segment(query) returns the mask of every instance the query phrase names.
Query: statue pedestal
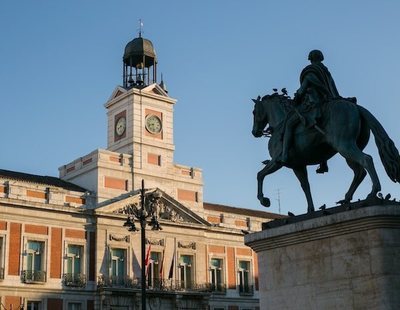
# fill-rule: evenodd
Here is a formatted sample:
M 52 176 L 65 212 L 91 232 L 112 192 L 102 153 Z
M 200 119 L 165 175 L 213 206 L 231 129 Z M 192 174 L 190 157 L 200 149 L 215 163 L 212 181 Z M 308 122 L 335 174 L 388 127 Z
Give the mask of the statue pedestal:
M 400 206 L 390 205 L 386 206 L 372 206 L 319 217 L 265 230 L 245 236 L 245 243 L 257 252 L 259 264 L 260 309 L 325 309 L 400 309 Z

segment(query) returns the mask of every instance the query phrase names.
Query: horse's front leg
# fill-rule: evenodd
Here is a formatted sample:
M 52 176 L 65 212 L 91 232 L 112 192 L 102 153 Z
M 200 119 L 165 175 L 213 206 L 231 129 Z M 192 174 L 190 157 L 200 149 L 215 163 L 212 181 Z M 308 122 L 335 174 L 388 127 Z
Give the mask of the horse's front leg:
M 282 166 L 281 164 L 276 162 L 275 160 L 270 160 L 272 161 L 266 161 L 264 162 L 266 165 L 263 169 L 258 172 L 257 176 L 258 186 L 258 190 L 257 197 L 262 205 L 266 207 L 270 207 L 270 199 L 266 197 L 264 197 L 263 190 L 263 183 L 265 176 L 273 173 L 281 168 Z
M 308 208 L 307 210 L 309 214 L 310 213 L 315 211 L 309 183 L 308 178 L 307 170 L 306 166 L 302 166 L 304 167 L 299 167 L 293 168 L 293 170 L 296 176 L 300 182 L 302 188 L 305 194 L 307 200 Z

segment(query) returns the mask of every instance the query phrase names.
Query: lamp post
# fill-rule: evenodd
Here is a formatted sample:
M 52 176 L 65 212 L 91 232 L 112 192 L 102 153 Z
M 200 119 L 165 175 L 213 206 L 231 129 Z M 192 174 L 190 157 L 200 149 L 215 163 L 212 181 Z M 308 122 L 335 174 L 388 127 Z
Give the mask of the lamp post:
M 140 198 L 140 209 L 137 208 L 135 204 L 130 204 L 128 210 L 130 210 L 126 221 L 122 226 L 127 227 L 128 231 L 133 232 L 138 231 L 135 225 L 135 218 L 139 221 L 140 225 L 141 237 L 141 296 L 142 310 L 146 310 L 146 282 L 145 249 L 146 241 L 145 230 L 147 223 L 147 219 L 151 217 L 149 224 L 152 226 L 152 230 L 162 230 L 158 221 L 157 206 L 158 202 L 161 197 L 161 195 L 157 192 L 150 193 L 146 195 L 144 186 L 144 182 L 143 178 L 141 183 Z

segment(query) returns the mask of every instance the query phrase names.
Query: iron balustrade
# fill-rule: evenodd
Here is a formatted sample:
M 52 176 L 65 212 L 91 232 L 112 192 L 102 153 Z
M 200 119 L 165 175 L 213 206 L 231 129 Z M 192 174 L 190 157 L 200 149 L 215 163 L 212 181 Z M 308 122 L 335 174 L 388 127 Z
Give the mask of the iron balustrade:
M 23 270 L 22 273 L 22 282 L 27 283 L 41 283 L 46 282 L 46 273 L 45 271 L 35 270 Z
M 4 268 L 0 268 L 0 280 L 3 280 L 4 278 Z
M 242 296 L 250 296 L 254 295 L 254 285 L 238 285 L 239 294 Z
M 210 292 L 210 287 L 208 283 L 206 283 L 200 284 L 202 283 L 184 281 L 168 279 L 153 279 L 153 281 L 152 285 L 147 287 L 148 290 L 167 291 L 178 291 L 201 292 Z
M 102 275 L 98 277 L 98 286 L 101 287 L 118 287 L 135 288 L 140 287 L 139 283 L 136 282 L 139 280 L 125 276 L 108 276 Z
M 86 275 L 79 273 L 66 273 L 64 274 L 63 275 L 63 283 L 65 286 L 74 287 L 85 287 L 86 285 Z
M 209 286 L 209 290 L 214 293 L 226 294 L 226 289 L 227 291 L 226 285 L 221 283 L 220 284 L 216 284 L 210 283 L 207 285 Z
M 211 287 L 209 283 L 200 284 L 195 282 L 191 282 L 168 279 L 153 279 L 150 286 L 146 282 L 146 290 L 151 291 L 157 291 L 180 292 L 207 292 L 207 293 L 212 291 Z M 110 276 L 105 276 L 103 275 L 98 277 L 98 286 L 106 288 L 126 288 L 141 289 L 142 287 L 141 282 L 142 284 L 141 278 L 120 277 Z

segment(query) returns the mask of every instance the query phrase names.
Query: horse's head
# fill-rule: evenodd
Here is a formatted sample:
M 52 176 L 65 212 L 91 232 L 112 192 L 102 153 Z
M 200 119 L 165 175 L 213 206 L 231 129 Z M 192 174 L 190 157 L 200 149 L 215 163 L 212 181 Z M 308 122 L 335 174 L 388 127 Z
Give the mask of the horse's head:
M 254 106 L 253 115 L 253 125 L 252 134 L 256 137 L 261 137 L 263 134 L 263 132 L 268 123 L 268 119 L 265 107 L 265 101 L 264 103 L 265 97 L 261 99 L 260 98 L 259 96 L 257 99 L 252 99 L 255 104 Z
M 253 115 L 254 117 L 252 134 L 256 137 L 261 137 L 265 132 L 264 130 L 268 123 L 271 128 L 273 128 L 282 122 L 285 118 L 288 112 L 292 109 L 291 99 L 286 93 L 282 94 L 274 93 L 270 95 L 266 95 L 263 97 L 261 99 L 259 95 L 257 99 L 252 99 L 255 104 L 254 106 Z

